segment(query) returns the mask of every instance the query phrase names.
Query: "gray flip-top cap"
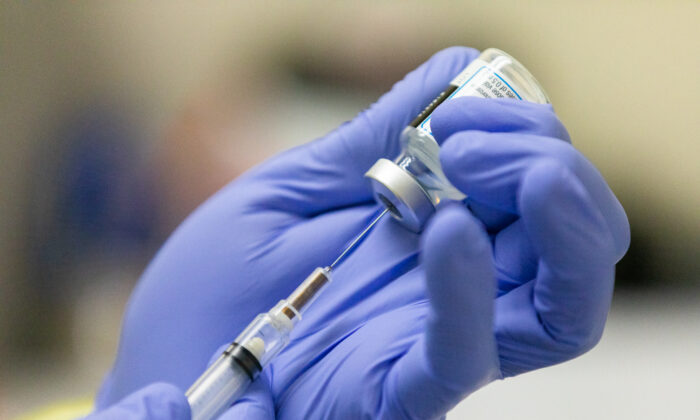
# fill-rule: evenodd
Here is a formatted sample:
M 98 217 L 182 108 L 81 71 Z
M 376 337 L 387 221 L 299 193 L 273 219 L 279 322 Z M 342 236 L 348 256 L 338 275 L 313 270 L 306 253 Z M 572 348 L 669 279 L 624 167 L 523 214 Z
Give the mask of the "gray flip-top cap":
M 379 202 L 388 208 L 393 217 L 411 231 L 420 232 L 428 218 L 436 211 L 428 195 L 415 178 L 392 161 L 381 158 L 364 175 L 371 179 L 375 197 Z

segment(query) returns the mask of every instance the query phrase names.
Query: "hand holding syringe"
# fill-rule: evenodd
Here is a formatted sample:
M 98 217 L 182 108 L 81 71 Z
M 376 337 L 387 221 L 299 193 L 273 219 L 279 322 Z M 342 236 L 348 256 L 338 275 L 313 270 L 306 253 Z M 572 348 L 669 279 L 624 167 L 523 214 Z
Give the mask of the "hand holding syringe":
M 542 103 L 548 103 L 547 96 L 534 78 L 519 62 L 500 50 L 488 49 L 459 73 L 450 83 L 413 121 L 402 133 L 403 150 L 395 162 L 380 158 L 365 175 L 372 180 L 376 200 L 387 208 L 346 249 L 333 264 L 325 268 L 318 268 L 285 300 L 280 301 L 272 310 L 257 317 L 223 354 L 187 392 L 194 420 L 211 419 L 240 397 L 248 385 L 270 361 L 289 341 L 289 334 L 301 317 L 302 313 L 330 281 L 330 271 L 348 253 L 382 216 L 388 212 L 408 229 L 419 232 L 434 212 L 438 203 L 446 199 L 461 200 L 466 196 L 449 183 L 440 166 L 438 144 L 433 137 L 429 121 L 433 112 L 441 103 L 460 96 L 478 96 L 490 98 L 505 97 Z
M 331 272 L 389 210 L 385 209 L 353 240 L 330 266 L 316 268 L 294 291 L 288 298 L 282 300 L 268 312 L 259 314 L 223 353 L 198 379 L 186 393 L 191 409 L 193 420 L 206 420 L 215 418 L 243 395 L 249 385 L 269 362 L 288 344 L 290 334 L 296 324 L 301 320 L 302 314 L 331 281 Z
M 511 61 L 497 53 L 480 64 L 473 50 L 453 49 L 440 53 L 411 74 L 356 119 L 319 140 L 283 154 L 252 171 L 206 203 L 172 237 L 141 280 L 127 311 L 118 357 L 98 400 L 98 408 L 106 407 L 145 383 L 162 380 L 186 387 L 199 372 L 213 346 L 230 336 L 232 325 L 246 325 L 246 315 L 274 305 L 269 296 L 305 276 L 310 259 L 331 260 L 350 232 L 369 220 L 371 189 L 361 176 L 369 167 L 376 198 L 408 229 L 418 231 L 440 202 L 462 198 L 444 182 L 449 181 L 459 194 L 470 194 L 473 214 L 462 205 L 451 205 L 431 218 L 431 226 L 420 238 L 392 223 L 381 223 L 336 275 L 333 293 L 317 301 L 305 320 L 317 333 L 301 335 L 276 357 L 271 371 L 225 413 L 230 418 L 250 418 L 251 410 L 280 418 L 433 418 L 442 416 L 465 396 L 493 380 L 561 362 L 581 354 L 599 338 L 609 306 L 615 263 L 624 253 L 630 237 L 624 212 L 598 171 L 570 144 L 568 134 L 550 106 L 526 102 L 521 74 L 504 72 Z M 250 376 L 259 367 L 240 364 L 228 355 L 218 366 L 225 374 L 212 372 L 189 392 L 190 403 L 207 402 L 226 406 Z M 525 100 L 456 97 L 470 90 L 455 79 L 470 61 L 479 65 L 469 80 L 481 83 L 473 91 L 511 89 Z M 230 355 L 245 350 L 264 360 L 283 347 L 253 333 L 244 346 L 232 347 Z M 396 156 L 400 130 L 433 98 L 437 99 L 404 132 L 400 157 L 393 161 L 378 158 Z M 291 307 L 290 298 L 270 315 L 270 320 Z M 231 272 L 246 274 L 232 281 Z

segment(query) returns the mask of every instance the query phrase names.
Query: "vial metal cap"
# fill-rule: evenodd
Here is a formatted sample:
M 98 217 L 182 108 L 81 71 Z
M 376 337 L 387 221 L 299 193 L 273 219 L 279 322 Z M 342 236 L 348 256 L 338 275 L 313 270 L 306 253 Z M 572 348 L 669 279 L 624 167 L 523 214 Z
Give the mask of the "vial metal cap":
M 428 219 L 435 211 L 435 207 L 425 191 L 415 178 L 395 163 L 387 159 L 381 158 L 364 174 L 371 180 L 375 198 L 386 207 L 394 218 L 411 231 L 420 232 Z

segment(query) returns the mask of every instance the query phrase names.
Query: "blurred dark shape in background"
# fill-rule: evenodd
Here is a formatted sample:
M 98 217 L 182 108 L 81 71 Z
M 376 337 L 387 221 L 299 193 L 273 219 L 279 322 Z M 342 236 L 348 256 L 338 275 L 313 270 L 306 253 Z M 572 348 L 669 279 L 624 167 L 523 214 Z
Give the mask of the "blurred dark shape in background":
M 58 1 L 0 4 L 0 95 L 2 127 L 0 142 L 0 418 L 70 394 L 94 392 L 115 351 L 121 314 L 127 298 L 141 271 L 172 230 L 202 201 L 250 167 L 277 151 L 311 140 L 352 117 L 435 51 L 451 45 L 502 48 L 521 60 L 541 80 L 578 147 L 599 167 L 628 212 L 632 227 L 631 250 L 618 266 L 617 297 L 671 295 L 693 300 L 700 285 L 700 180 L 698 126 L 700 84 L 689 74 L 700 65 L 696 51 L 698 2 L 659 4 L 545 1 L 527 5 L 520 2 L 435 3 L 431 8 L 391 1 L 371 8 L 321 2 L 272 6 L 250 2 L 194 4 L 87 4 Z M 74 391 L 60 388 L 68 376 L 75 385 Z M 659 81 L 662 74 L 675 75 L 683 81 Z M 656 309 L 635 308 L 653 318 Z
M 27 209 L 30 217 L 26 221 L 26 284 L 25 289 L 26 313 L 12 330 L 10 340 L 18 349 L 33 348 L 36 356 L 56 355 L 70 348 L 65 326 L 71 322 L 69 312 L 75 298 L 75 291 L 84 288 L 86 282 L 100 283 L 111 280 L 94 273 L 81 276 L 80 269 L 87 266 L 119 266 L 130 263 L 144 265 L 154 246 L 155 230 L 158 225 L 158 195 L 153 172 L 146 167 L 134 125 L 119 115 L 119 107 L 96 103 L 78 110 L 46 143 L 47 147 L 39 149 L 28 170 L 37 175 L 29 178 Z

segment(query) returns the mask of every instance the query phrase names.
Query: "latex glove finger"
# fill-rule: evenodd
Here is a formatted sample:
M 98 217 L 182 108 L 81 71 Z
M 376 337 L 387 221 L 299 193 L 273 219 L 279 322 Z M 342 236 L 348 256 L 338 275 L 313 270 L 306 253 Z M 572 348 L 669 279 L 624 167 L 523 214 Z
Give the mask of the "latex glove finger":
M 498 338 L 503 373 L 507 376 L 568 360 L 590 349 L 600 339 L 611 300 L 614 280 L 615 246 L 613 238 L 600 211 L 595 206 L 581 182 L 566 168 L 556 162 L 548 162 L 530 169 L 522 182 L 520 204 L 526 230 L 541 257 L 535 282 L 529 282 L 498 299 L 495 331 Z
M 491 248 L 488 236 L 478 221 L 462 205 L 452 205 L 440 210 L 430 223 L 424 235 L 422 258 L 424 262 L 428 294 L 431 308 L 427 321 L 425 333 L 392 368 L 387 378 L 385 389 L 387 412 L 403 413 L 406 418 L 428 419 L 443 415 L 468 394 L 500 376 L 496 346 L 493 333 L 493 299 L 495 292 Z
M 453 134 L 464 131 L 506 132 L 511 133 L 532 134 L 561 139 L 567 143 L 571 142 L 568 132 L 556 115 L 550 104 L 539 104 L 521 100 L 486 98 L 466 96 L 447 100 L 435 110 L 431 117 L 431 129 L 436 140 L 440 144 Z
M 368 109 L 326 136 L 311 143 L 285 152 L 248 174 L 249 179 L 262 181 L 247 184 L 259 189 L 260 200 L 250 205 L 270 209 L 277 209 L 307 217 L 330 210 L 373 200 L 370 185 L 362 176 L 378 158 L 394 158 L 398 154 L 400 133 L 420 111 L 448 86 L 450 81 L 479 54 L 477 50 L 463 47 L 453 47 L 437 53 L 425 63 L 410 73 Z
M 564 126 L 558 118 L 549 104 L 540 104 L 510 99 L 501 99 L 470 97 L 459 97 L 446 102 L 436 109 L 431 118 L 431 126 L 435 139 L 441 144 L 452 135 L 464 130 L 475 130 L 495 133 L 500 132 L 528 134 L 557 138 L 570 143 L 570 137 Z M 488 230 L 492 232 L 498 231 L 514 221 L 516 217 L 513 213 L 492 207 L 487 203 L 481 202 L 475 197 L 469 196 L 468 200 L 469 206 L 473 213 L 486 225 Z
M 264 372 L 252 383 L 244 395 L 226 411 L 219 417 L 219 420 L 237 420 L 241 419 L 252 420 L 273 420 L 275 417 L 275 411 L 268 377 Z
M 514 222 L 497 233 L 493 238 L 494 265 L 497 275 L 499 296 L 509 292 L 525 283 L 534 279 L 537 273 L 538 262 L 539 258 L 525 229 L 524 221 L 519 219 Z
M 488 133 L 480 131 L 465 131 L 453 135 L 442 145 L 440 157 L 444 172 L 453 185 L 469 196 L 479 201 L 508 212 L 522 214 L 518 202 L 524 177 L 530 169 L 543 163 L 555 162 L 568 169 L 573 176 L 579 180 L 590 200 L 590 205 L 596 208 L 603 218 L 614 241 L 614 256 L 617 261 L 623 256 L 629 246 L 630 234 L 626 215 L 621 205 L 597 169 L 571 145 L 552 138 L 525 134 L 497 133 Z M 548 198 L 543 204 L 556 205 Z
M 617 260 L 616 244 L 607 222 L 581 182 L 569 170 L 558 163 L 552 162 L 533 167 L 524 178 L 519 200 L 525 228 L 541 258 L 533 292 L 533 306 L 538 315 L 543 329 L 559 350 L 570 358 L 590 349 L 600 339 L 611 301 L 614 281 L 614 266 Z
M 184 394 L 179 388 L 167 383 L 153 383 L 129 395 L 117 403 L 101 411 L 89 415 L 84 419 L 95 420 L 190 420 L 190 407 Z

